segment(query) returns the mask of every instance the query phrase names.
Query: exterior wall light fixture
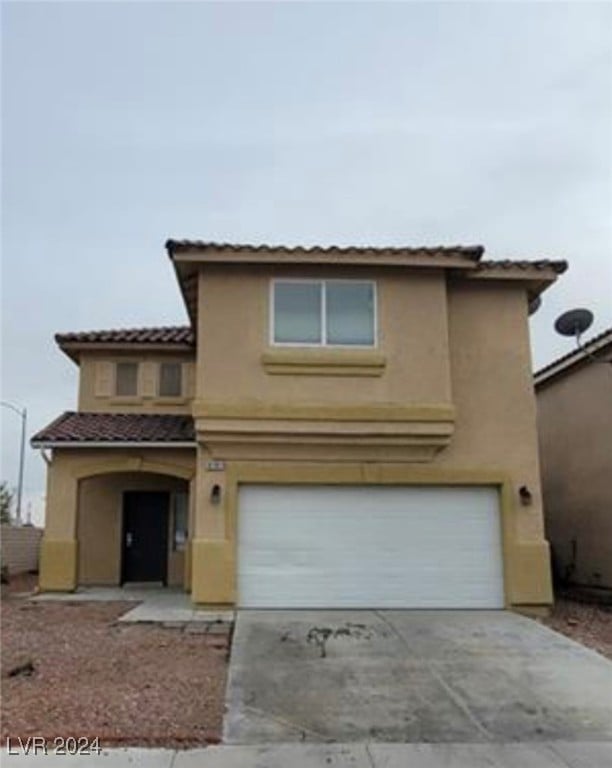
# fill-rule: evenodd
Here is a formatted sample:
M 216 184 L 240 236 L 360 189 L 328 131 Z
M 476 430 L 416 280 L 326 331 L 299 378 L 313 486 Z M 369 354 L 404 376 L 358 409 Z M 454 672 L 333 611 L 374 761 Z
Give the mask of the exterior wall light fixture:
M 519 488 L 519 494 L 520 500 L 522 505 L 527 506 L 531 505 L 533 500 L 532 493 L 526 485 L 524 485 Z
M 211 489 L 210 500 L 213 505 L 217 505 L 220 503 L 222 495 L 221 486 L 218 484 L 214 484 Z

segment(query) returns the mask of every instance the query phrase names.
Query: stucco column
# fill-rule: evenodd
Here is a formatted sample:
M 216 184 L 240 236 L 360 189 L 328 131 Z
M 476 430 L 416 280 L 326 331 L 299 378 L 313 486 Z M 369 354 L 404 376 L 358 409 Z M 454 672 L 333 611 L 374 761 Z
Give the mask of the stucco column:
M 229 604 L 234 602 L 235 596 L 234 552 L 228 529 L 228 503 L 225 469 L 209 470 L 208 465 L 209 455 L 205 449 L 198 447 L 197 466 L 195 482 L 194 537 L 192 544 L 192 558 L 191 575 L 192 599 L 195 603 L 214 604 Z
M 39 585 L 42 590 L 51 591 L 73 591 L 77 585 L 77 560 L 78 554 L 77 531 L 78 497 L 78 482 L 71 473 L 69 463 L 62 460 L 62 456 L 56 453 L 48 469 L 47 478 L 47 488 L 45 530 L 41 545 Z
M 183 583 L 185 591 L 191 591 L 192 573 L 192 555 L 193 541 L 195 537 L 195 521 L 196 499 L 196 477 L 194 476 L 189 482 L 189 508 L 188 531 L 188 539 L 185 554 L 184 578 Z

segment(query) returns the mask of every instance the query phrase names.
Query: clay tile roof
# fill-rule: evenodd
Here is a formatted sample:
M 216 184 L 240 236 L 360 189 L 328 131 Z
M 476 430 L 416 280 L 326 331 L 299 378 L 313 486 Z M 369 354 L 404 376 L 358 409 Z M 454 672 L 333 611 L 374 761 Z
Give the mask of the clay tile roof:
M 507 259 L 503 260 L 486 260 L 479 263 L 476 269 L 478 271 L 490 269 L 507 269 L 536 270 L 547 270 L 551 269 L 557 274 L 562 274 L 568 269 L 568 263 L 563 260 L 554 260 L 544 259 L 532 261 L 530 260 L 514 260 Z
M 30 441 L 34 447 L 39 444 L 81 443 L 85 446 L 89 443 L 176 443 L 195 442 L 194 426 L 192 417 L 187 415 L 99 413 L 77 412 L 65 412 L 46 427 L 33 436 Z
M 129 328 L 66 333 L 59 333 L 55 335 L 56 342 L 61 346 L 65 344 L 96 343 L 104 344 L 109 343 L 164 344 L 183 344 L 194 345 L 194 336 L 192 328 L 188 326 L 169 326 L 167 327 Z
M 179 240 L 170 239 L 164 244 L 169 255 L 190 250 L 210 251 L 232 253 L 272 253 L 280 251 L 285 253 L 335 256 L 340 255 L 389 256 L 453 256 L 462 255 L 478 263 L 484 252 L 484 247 L 480 245 L 461 246 L 392 247 L 356 246 L 291 246 L 262 244 L 257 245 L 218 243 L 196 240 L 183 239 Z
M 612 326 L 599 334 L 582 343 L 582 349 L 574 349 L 549 363 L 534 373 L 534 378 L 537 384 L 541 383 L 548 378 L 547 374 L 565 363 L 571 363 L 570 367 L 579 362 L 587 357 L 589 353 L 593 353 L 595 348 L 602 348 L 612 344 Z

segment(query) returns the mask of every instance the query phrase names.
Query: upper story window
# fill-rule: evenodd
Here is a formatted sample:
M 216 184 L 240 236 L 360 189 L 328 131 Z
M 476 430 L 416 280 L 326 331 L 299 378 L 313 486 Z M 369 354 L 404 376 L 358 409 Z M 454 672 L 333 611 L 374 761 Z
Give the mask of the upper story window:
M 159 369 L 159 395 L 163 397 L 180 397 L 182 394 L 182 367 L 181 363 L 161 363 Z
M 328 346 L 376 346 L 376 301 L 375 284 L 370 281 L 348 280 L 277 280 L 272 283 L 271 339 L 273 344 Z
M 120 362 L 116 364 L 115 389 L 116 396 L 136 396 L 138 393 L 138 363 L 132 362 Z

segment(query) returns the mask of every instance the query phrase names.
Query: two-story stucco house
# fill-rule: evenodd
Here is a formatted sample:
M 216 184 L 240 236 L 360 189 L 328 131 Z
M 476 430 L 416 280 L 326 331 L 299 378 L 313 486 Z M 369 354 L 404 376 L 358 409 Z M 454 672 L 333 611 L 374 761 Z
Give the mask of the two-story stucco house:
M 528 326 L 528 305 L 567 268 L 559 261 L 484 261 L 482 247 L 392 248 L 303 248 L 238 246 L 173 240 L 166 243 L 191 322 L 189 327 L 62 334 L 57 343 L 81 368 L 78 411 L 63 415 L 33 438 L 49 459 L 46 530 L 42 547 L 41 588 L 72 591 L 78 585 L 154 581 L 184 586 L 198 604 L 232 604 L 245 607 L 314 607 L 537 608 L 551 603 L 549 548 L 544 536 Z

